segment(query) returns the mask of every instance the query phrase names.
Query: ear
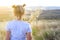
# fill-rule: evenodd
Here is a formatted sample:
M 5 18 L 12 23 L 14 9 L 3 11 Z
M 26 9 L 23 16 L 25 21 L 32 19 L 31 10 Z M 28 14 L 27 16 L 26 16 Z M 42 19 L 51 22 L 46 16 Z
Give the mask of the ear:
M 14 6 L 13 4 L 12 8 L 16 8 L 15 4 Z
M 23 7 L 27 6 L 25 5 L 27 4 L 23 4 Z

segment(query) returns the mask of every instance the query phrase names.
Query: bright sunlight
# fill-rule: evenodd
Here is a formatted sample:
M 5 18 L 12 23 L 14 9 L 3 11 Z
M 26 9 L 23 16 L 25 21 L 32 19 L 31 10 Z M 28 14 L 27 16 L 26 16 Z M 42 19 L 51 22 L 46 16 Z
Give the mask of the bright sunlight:
M 24 3 L 28 6 L 60 6 L 60 0 L 0 0 L 0 6 L 12 6 L 10 5 L 19 4 L 17 5 L 21 4 L 25 4 Z

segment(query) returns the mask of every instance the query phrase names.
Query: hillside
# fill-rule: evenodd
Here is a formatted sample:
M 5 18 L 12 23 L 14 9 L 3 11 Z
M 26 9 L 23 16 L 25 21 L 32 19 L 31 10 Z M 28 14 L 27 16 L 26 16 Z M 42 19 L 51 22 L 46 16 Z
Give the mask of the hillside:
M 43 12 L 39 15 L 38 19 L 60 19 L 60 9 L 52 9 L 54 10 L 50 9 L 52 10 L 43 10 Z
M 33 11 L 34 13 L 34 10 L 39 9 L 43 10 L 42 11 L 42 13 L 40 13 L 40 14 L 37 18 L 38 20 L 43 19 L 60 19 L 60 7 L 30 7 L 26 8 L 26 13 L 29 13 L 25 15 L 28 16 L 30 16 Z M 11 8 L 7 7 L 0 7 L 0 21 L 5 20 L 9 20 L 13 19 L 11 15 L 12 13 L 13 15 L 13 12 Z

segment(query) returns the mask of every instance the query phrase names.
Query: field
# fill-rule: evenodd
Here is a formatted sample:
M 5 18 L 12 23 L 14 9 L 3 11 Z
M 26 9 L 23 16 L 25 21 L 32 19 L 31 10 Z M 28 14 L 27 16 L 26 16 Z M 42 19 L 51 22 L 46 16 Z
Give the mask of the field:
M 60 38 L 60 30 L 59 32 L 60 28 L 60 20 L 38 20 L 40 21 L 35 21 L 31 23 L 32 27 L 32 31 L 33 39 L 36 40 L 60 40 L 59 36 Z M 5 27 L 7 23 L 8 22 L 0 22 L 0 40 L 4 40 L 5 38 L 6 32 L 5 31 Z
M 24 16 L 23 19 L 25 21 L 29 22 L 31 24 L 31 28 L 32 28 L 32 37 L 33 37 L 33 40 L 60 40 L 60 20 L 57 19 L 55 20 L 54 18 L 53 20 L 50 19 L 48 20 L 43 19 L 43 20 L 40 19 L 40 20 L 38 20 L 36 18 L 42 12 L 42 10 L 38 9 L 37 10 L 31 12 L 29 11 L 29 13 L 31 13 L 31 15 L 28 14 L 28 15 Z M 5 40 L 5 36 L 6 36 L 6 24 L 7 24 L 7 22 L 11 20 L 14 19 L 14 16 L 10 15 L 10 13 L 13 13 L 11 11 L 8 11 L 8 13 L 7 12 L 8 9 L 5 12 L 0 12 L 0 40 Z M 3 10 L 2 11 L 3 11 Z M 6 14 L 5 13 L 6 13 Z M 27 17 L 26 16 L 27 16 Z M 28 16 L 29 16 L 29 17 Z M 25 18 L 24 17 L 25 17 Z M 27 18 L 28 17 L 28 18 Z
M 60 20 L 41 20 L 37 22 L 36 23 L 35 27 L 34 25 L 32 29 L 33 38 L 36 40 L 60 40 L 60 30 L 59 32 L 60 28 Z

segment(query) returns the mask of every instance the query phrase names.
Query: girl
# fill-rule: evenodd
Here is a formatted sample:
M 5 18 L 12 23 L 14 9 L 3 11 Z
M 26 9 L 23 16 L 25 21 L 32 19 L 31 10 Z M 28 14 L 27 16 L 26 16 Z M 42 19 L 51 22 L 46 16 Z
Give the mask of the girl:
M 6 30 L 7 30 L 6 35 L 6 40 L 31 40 L 31 31 L 30 24 L 26 22 L 21 20 L 22 17 L 24 13 L 24 8 L 25 4 L 23 5 L 14 5 L 12 6 L 14 10 L 14 15 L 16 16 L 16 20 L 13 20 L 8 23 Z

